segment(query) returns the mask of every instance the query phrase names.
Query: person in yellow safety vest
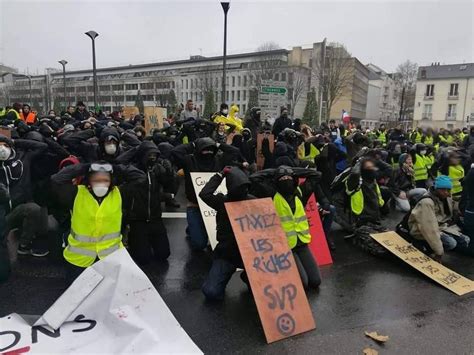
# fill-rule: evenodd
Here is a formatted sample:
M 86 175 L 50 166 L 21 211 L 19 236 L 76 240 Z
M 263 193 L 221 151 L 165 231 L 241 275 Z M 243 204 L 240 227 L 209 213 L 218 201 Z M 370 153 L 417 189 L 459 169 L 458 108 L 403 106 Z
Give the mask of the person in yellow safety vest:
M 221 107 L 221 114 L 215 117 L 214 122 L 217 123 L 223 123 L 228 124 L 235 127 L 235 131 L 239 133 L 242 131 L 243 127 L 242 120 L 235 115 L 239 112 L 239 110 L 238 106 L 234 104 L 230 106 L 230 110 L 227 116 L 225 116 L 225 107 L 223 110 L 223 105 L 227 106 L 227 104 L 222 104 Z
M 462 183 L 465 176 L 465 172 L 463 166 L 461 165 L 461 161 L 460 157 L 458 153 L 454 151 L 450 151 L 449 153 L 441 158 L 440 164 L 438 170 L 438 176 L 442 175 L 446 175 L 451 179 L 452 185 L 451 193 L 454 200 L 458 201 L 460 198 L 463 190 Z
M 414 175 L 415 184 L 417 188 L 426 188 L 426 184 L 428 179 L 428 171 L 426 165 L 425 158 L 424 158 L 427 152 L 427 149 L 425 145 L 420 143 L 414 146 L 410 152 L 413 161 Z
M 455 130 L 453 135 L 454 143 L 458 146 L 462 146 L 465 136 L 462 130 L 458 128 L 458 129 Z
M 435 159 L 434 150 L 433 146 L 427 145 L 426 147 L 427 151 L 426 155 L 423 158 L 427 171 L 429 176 L 433 177 L 433 174 L 431 173 L 431 169 L 434 163 L 435 163 Z
M 420 128 L 417 129 L 412 132 L 410 139 L 414 144 L 421 143 L 422 141 L 423 134 L 422 133 L 422 129 Z
M 386 133 L 385 126 L 386 125 L 382 124 L 379 126 L 379 130 L 374 134 L 377 136 L 377 140 L 379 140 L 382 146 L 385 146 L 387 142 L 387 138 Z
M 3 118 L 3 124 L 12 124 L 19 120 L 20 120 L 20 112 L 22 107 L 20 103 L 14 103 L 12 107 L 13 108 L 8 109 L 4 117 Z
M 298 186 L 298 182 L 294 175 L 294 171 L 289 166 L 281 166 L 275 170 L 275 178 L 276 192 L 273 198 L 275 209 L 280 219 L 283 230 L 286 234 L 289 246 L 292 251 L 302 282 L 305 288 L 318 288 L 321 282 L 321 278 L 318 266 L 308 246 L 311 240 L 311 235 L 309 229 L 309 224 L 306 215 L 303 202 L 305 202 Z
M 303 142 L 298 148 L 298 158 L 303 161 L 306 161 L 313 164 L 314 166 L 314 160 L 320 153 L 319 149 L 309 142 Z
M 395 171 L 399 169 L 399 158 L 402 153 L 402 146 L 398 143 L 394 144 L 392 143 L 388 146 L 393 148 L 389 150 L 389 154 L 387 158 L 387 161 L 391 166 L 394 172 Z
M 425 135 L 424 136 L 423 134 L 422 141 L 420 141 L 426 145 L 432 145 L 434 144 L 434 140 L 433 133 L 431 128 L 428 128 L 426 131 Z
M 376 168 L 374 160 L 370 158 L 362 158 L 352 169 L 345 183 L 346 194 L 350 197 L 350 204 L 352 213 L 356 220 L 356 226 L 361 226 L 367 223 L 378 224 L 380 220 L 381 216 L 380 208 L 384 206 L 384 202 L 379 185 L 377 184 L 376 179 L 378 169 Z
M 58 198 L 69 204 L 71 211 L 71 229 L 68 238 L 68 244 L 62 254 L 67 262 L 67 279 L 70 284 L 86 268 L 117 250 L 123 247 L 121 234 L 122 220 L 122 198 L 119 188 L 113 184 L 112 178 L 122 178 L 131 184 L 139 184 L 145 182 L 145 174 L 133 166 L 113 165 L 105 162 L 98 163 L 70 165 L 51 177 L 53 185 L 73 184 L 73 180 L 81 176 L 86 176 L 85 185 L 74 185 L 63 196 L 58 193 Z M 59 191 L 66 189 L 55 189 Z

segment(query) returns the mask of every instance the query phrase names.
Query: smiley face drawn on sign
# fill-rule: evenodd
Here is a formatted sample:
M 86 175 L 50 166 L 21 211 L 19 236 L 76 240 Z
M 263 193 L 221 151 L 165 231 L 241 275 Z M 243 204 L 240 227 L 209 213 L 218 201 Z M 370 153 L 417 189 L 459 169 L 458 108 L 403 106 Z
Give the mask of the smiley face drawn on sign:
M 283 335 L 287 336 L 292 334 L 294 332 L 295 328 L 295 321 L 291 315 L 287 313 L 284 313 L 277 318 L 276 323 L 278 331 Z

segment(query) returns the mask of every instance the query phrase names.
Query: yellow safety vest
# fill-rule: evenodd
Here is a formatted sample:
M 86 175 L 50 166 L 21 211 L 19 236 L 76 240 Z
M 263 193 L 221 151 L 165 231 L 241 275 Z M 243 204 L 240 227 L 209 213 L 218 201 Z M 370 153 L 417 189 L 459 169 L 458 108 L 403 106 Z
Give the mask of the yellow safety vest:
M 380 132 L 382 133 L 379 133 L 378 139 L 381 143 L 383 145 L 387 144 L 386 143 L 386 133 Z
M 115 186 L 104 199 L 100 205 L 97 201 L 85 186 L 80 185 L 74 202 L 71 221 L 71 231 L 68 237 L 68 245 L 64 250 L 63 254 L 65 259 L 72 264 L 81 267 L 87 267 L 93 264 L 98 256 L 101 259 L 124 246 L 121 241 L 122 201 L 120 190 Z
M 399 168 L 399 160 L 395 159 L 392 156 L 391 161 L 391 165 L 394 170 L 400 169 Z
M 425 139 L 424 144 L 427 145 L 433 145 L 434 141 L 433 136 L 425 136 Z
M 425 155 L 423 158 L 426 168 L 429 171 L 434 163 L 434 156 L 432 155 Z
M 448 135 L 447 139 L 446 140 L 449 145 L 451 145 L 454 141 L 454 139 L 452 135 Z
M 309 230 L 309 226 L 303 205 L 299 197 L 295 195 L 295 212 L 293 213 L 288 203 L 282 195 L 278 192 L 273 196 L 273 201 L 277 214 L 279 215 L 282 227 L 286 234 L 289 246 L 291 249 L 295 247 L 298 239 L 303 243 L 308 244 L 311 240 L 311 236 Z
M 422 139 L 422 135 L 418 132 L 416 132 L 415 137 L 415 143 L 421 143 Z
M 319 155 L 320 153 L 319 149 L 318 149 L 312 144 L 310 144 L 310 151 L 308 155 L 305 155 L 305 143 L 302 143 L 298 148 L 298 157 L 300 160 L 311 161 L 309 162 L 314 162 L 315 157 Z
M 351 202 L 351 209 L 354 214 L 358 216 L 359 215 L 363 212 L 364 208 L 364 196 L 361 188 L 352 193 L 352 192 L 348 190 L 347 185 L 347 180 L 346 182 L 346 192 L 349 196 L 350 194 Z M 378 196 L 378 202 L 380 207 L 384 206 L 384 201 L 382 197 L 379 185 L 375 183 L 376 187 L 376 191 Z
M 456 195 L 462 193 L 463 188 L 461 182 L 465 175 L 464 169 L 461 165 L 458 165 L 454 166 L 449 166 L 448 175 L 450 178 L 453 186 L 451 190 L 452 195 Z M 443 174 L 439 173 L 438 171 L 438 176 Z
M 418 154 L 416 154 L 416 161 L 414 164 L 414 180 L 417 181 L 427 180 L 428 178 L 428 173 L 424 157 Z
M 19 120 L 20 120 L 20 115 L 17 111 L 13 109 L 9 109 L 7 112 L 7 114 L 11 112 L 14 112 L 16 116 L 16 119 Z

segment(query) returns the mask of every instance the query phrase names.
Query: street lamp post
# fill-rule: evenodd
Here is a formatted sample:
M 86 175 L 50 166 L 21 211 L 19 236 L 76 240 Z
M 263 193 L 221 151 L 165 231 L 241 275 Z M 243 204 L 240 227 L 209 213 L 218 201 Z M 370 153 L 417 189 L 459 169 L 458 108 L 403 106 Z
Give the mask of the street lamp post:
M 32 79 L 31 75 L 27 75 L 27 76 L 29 80 L 29 100 L 31 106 L 32 103 Z
M 96 32 L 91 30 L 85 33 L 87 36 L 91 38 L 92 42 L 92 46 L 93 66 L 93 81 L 94 101 L 94 110 L 96 110 L 97 106 L 97 86 L 96 65 L 95 44 L 95 39 L 99 34 Z
M 224 103 L 226 102 L 226 63 L 227 41 L 227 14 L 230 7 L 230 3 L 228 2 L 221 2 L 221 5 L 224 12 L 224 36 L 223 57 L 223 68 L 222 89 L 222 95 L 221 93 L 222 98 L 221 102 Z
M 67 108 L 66 95 L 66 79 L 65 72 L 66 74 L 65 67 L 68 62 L 67 61 L 63 59 L 58 62 L 62 65 L 63 69 L 63 94 L 65 110 L 65 112 Z

